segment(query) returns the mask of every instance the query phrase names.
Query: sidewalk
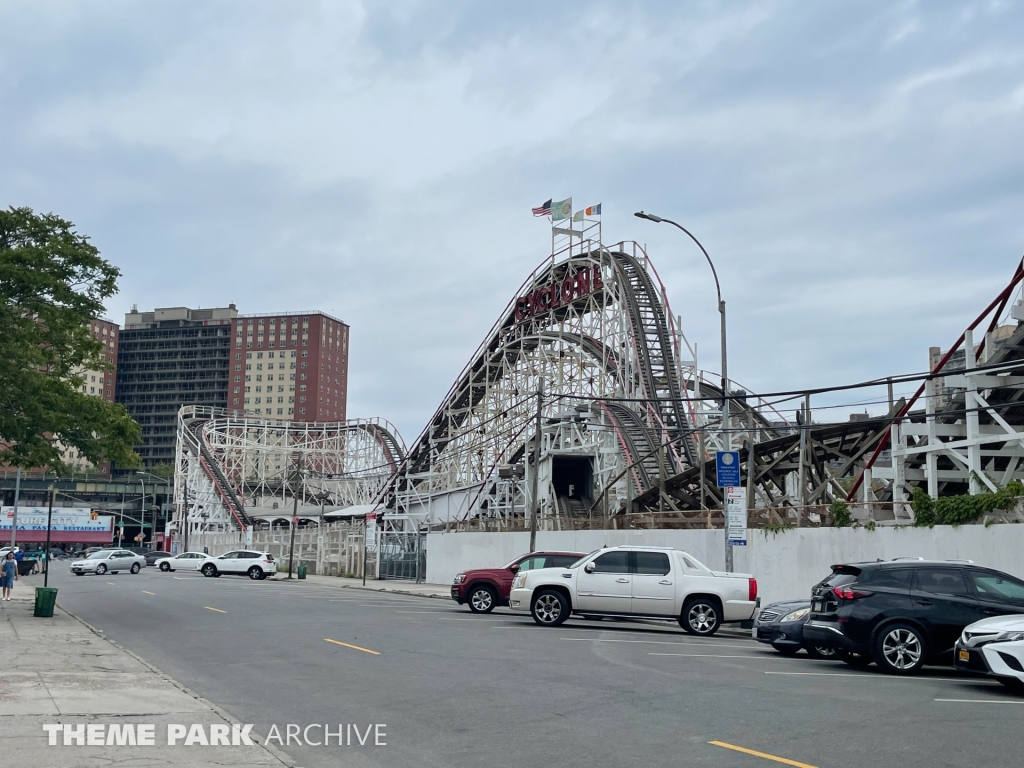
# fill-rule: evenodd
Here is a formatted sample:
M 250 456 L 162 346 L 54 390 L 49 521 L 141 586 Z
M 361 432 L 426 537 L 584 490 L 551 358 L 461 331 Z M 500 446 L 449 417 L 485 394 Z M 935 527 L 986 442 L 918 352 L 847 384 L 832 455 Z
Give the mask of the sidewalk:
M 167 723 L 201 724 L 209 735 L 211 726 L 235 722 L 223 711 L 99 634 L 58 607 L 53 618 L 33 618 L 34 589 L 21 580 L 15 588 L 10 602 L 0 602 L 0 642 L 4 651 L 0 679 L 0 750 L 5 764 L 22 768 L 89 768 L 115 764 L 177 766 L 184 768 L 213 768 L 217 766 L 294 766 L 293 762 L 279 751 L 259 745 L 243 746 L 167 746 Z M 154 746 L 63 746 L 63 733 L 56 733 L 57 746 L 50 746 L 42 724 L 98 725 L 154 724 Z
M 364 588 L 362 579 L 326 576 L 308 575 L 304 581 L 297 580 L 293 575 L 292 581 L 298 584 L 307 583 L 320 586 L 355 589 L 392 593 L 450 600 L 450 585 L 419 583 L 403 580 L 378 580 L 368 579 Z M 287 573 L 278 573 L 275 581 L 288 582 Z

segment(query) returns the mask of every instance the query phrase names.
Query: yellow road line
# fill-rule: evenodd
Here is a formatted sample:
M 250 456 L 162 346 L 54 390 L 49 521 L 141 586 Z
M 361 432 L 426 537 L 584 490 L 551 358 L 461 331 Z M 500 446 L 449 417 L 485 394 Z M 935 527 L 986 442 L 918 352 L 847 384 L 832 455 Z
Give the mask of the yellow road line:
M 155 593 L 144 590 L 142 590 L 143 593 L 151 595 L 155 595 Z
M 375 655 L 380 655 L 379 652 L 358 646 L 327 638 L 325 638 L 325 641 L 331 643 Z
M 710 741 L 709 744 L 747 754 L 798 768 L 817 768 L 808 764 L 780 757 L 719 741 Z
M 220 613 L 226 613 L 226 611 L 220 609 L 214 608 L 207 606 L 205 606 L 206 609 Z

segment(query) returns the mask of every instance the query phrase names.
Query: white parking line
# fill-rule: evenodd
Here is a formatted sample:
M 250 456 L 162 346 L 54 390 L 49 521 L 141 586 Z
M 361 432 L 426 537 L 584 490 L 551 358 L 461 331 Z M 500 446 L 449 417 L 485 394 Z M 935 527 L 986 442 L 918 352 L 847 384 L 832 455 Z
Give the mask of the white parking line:
M 1007 704 L 1024 705 L 1024 700 L 1004 700 L 1000 699 L 994 700 L 972 699 L 949 699 L 937 698 L 933 700 L 938 702 L 955 703 L 976 703 L 999 704 Z
M 941 682 L 963 682 L 994 684 L 999 682 L 967 677 L 959 678 L 913 677 L 903 677 L 892 675 L 865 673 L 839 673 L 805 672 L 767 671 L 763 674 L 774 675 L 805 676 L 822 676 L 856 678 L 882 681 L 886 680 L 928 682 L 934 681 Z
M 756 647 L 749 644 L 734 644 L 715 642 L 689 641 L 674 641 L 640 640 L 613 639 L 578 637 L 573 637 L 571 638 L 560 638 L 561 640 L 635 644 L 649 644 L 670 645 L 686 647 L 703 646 L 708 646 L 720 648 L 747 648 L 754 650 Z M 778 654 L 776 654 L 766 652 L 762 655 L 766 657 L 774 657 Z M 787 658 L 780 655 L 777 656 L 780 658 Z
M 691 657 L 727 658 L 735 658 L 752 659 L 765 658 L 760 656 L 744 655 L 730 655 L 708 654 L 693 654 L 669 653 L 649 652 L 648 655 L 655 656 Z

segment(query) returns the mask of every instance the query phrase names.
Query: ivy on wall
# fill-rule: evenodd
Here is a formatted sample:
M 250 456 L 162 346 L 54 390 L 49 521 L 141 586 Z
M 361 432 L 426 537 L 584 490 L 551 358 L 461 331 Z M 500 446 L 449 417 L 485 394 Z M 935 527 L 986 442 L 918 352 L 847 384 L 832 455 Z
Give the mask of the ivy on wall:
M 1012 481 L 1006 486 L 993 493 L 947 496 L 933 499 L 920 487 L 914 487 L 911 504 L 915 519 L 914 525 L 931 527 L 938 524 L 953 525 L 974 522 L 986 514 L 996 511 L 1007 511 L 1016 506 L 1019 497 L 1024 496 L 1024 485 L 1019 481 Z

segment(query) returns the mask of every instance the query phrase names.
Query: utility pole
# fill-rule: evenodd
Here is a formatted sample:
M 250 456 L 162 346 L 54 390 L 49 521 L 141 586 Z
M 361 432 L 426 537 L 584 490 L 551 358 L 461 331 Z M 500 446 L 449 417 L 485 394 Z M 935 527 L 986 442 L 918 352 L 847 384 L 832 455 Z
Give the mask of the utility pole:
M 298 506 L 298 488 L 301 484 L 302 458 L 301 453 L 297 460 L 293 486 L 293 513 L 290 528 L 290 543 L 289 552 L 288 579 L 293 579 L 293 565 L 295 530 L 297 526 L 298 518 L 297 510 Z
M 721 355 L 722 374 L 721 379 L 722 400 L 721 423 L 724 451 L 731 451 L 732 445 L 730 429 L 730 397 L 727 364 L 727 343 L 726 304 L 722 297 L 717 271 L 708 252 L 696 237 L 687 229 L 674 221 L 641 211 L 633 214 L 637 217 L 657 223 L 669 223 L 683 232 L 700 248 L 710 267 L 714 277 L 720 315 Z M 726 571 L 733 571 L 733 553 L 728 537 L 728 527 L 726 501 L 728 491 L 723 491 L 722 505 Z
M 46 539 L 44 554 L 44 588 L 48 586 L 48 580 L 50 561 L 50 550 L 53 506 L 56 492 L 54 484 L 51 482 L 49 500 Z
M 17 467 L 16 484 L 14 499 L 12 527 L 11 540 L 11 551 L 14 551 L 17 537 L 17 522 L 19 502 L 20 492 L 20 484 L 22 473 L 21 467 Z
M 532 502 L 530 525 L 530 541 L 529 552 L 534 552 L 536 548 L 537 522 L 540 504 L 539 497 L 539 466 L 541 449 L 542 405 L 544 390 L 544 381 L 542 377 L 538 382 L 536 414 L 536 431 L 533 455 Z

